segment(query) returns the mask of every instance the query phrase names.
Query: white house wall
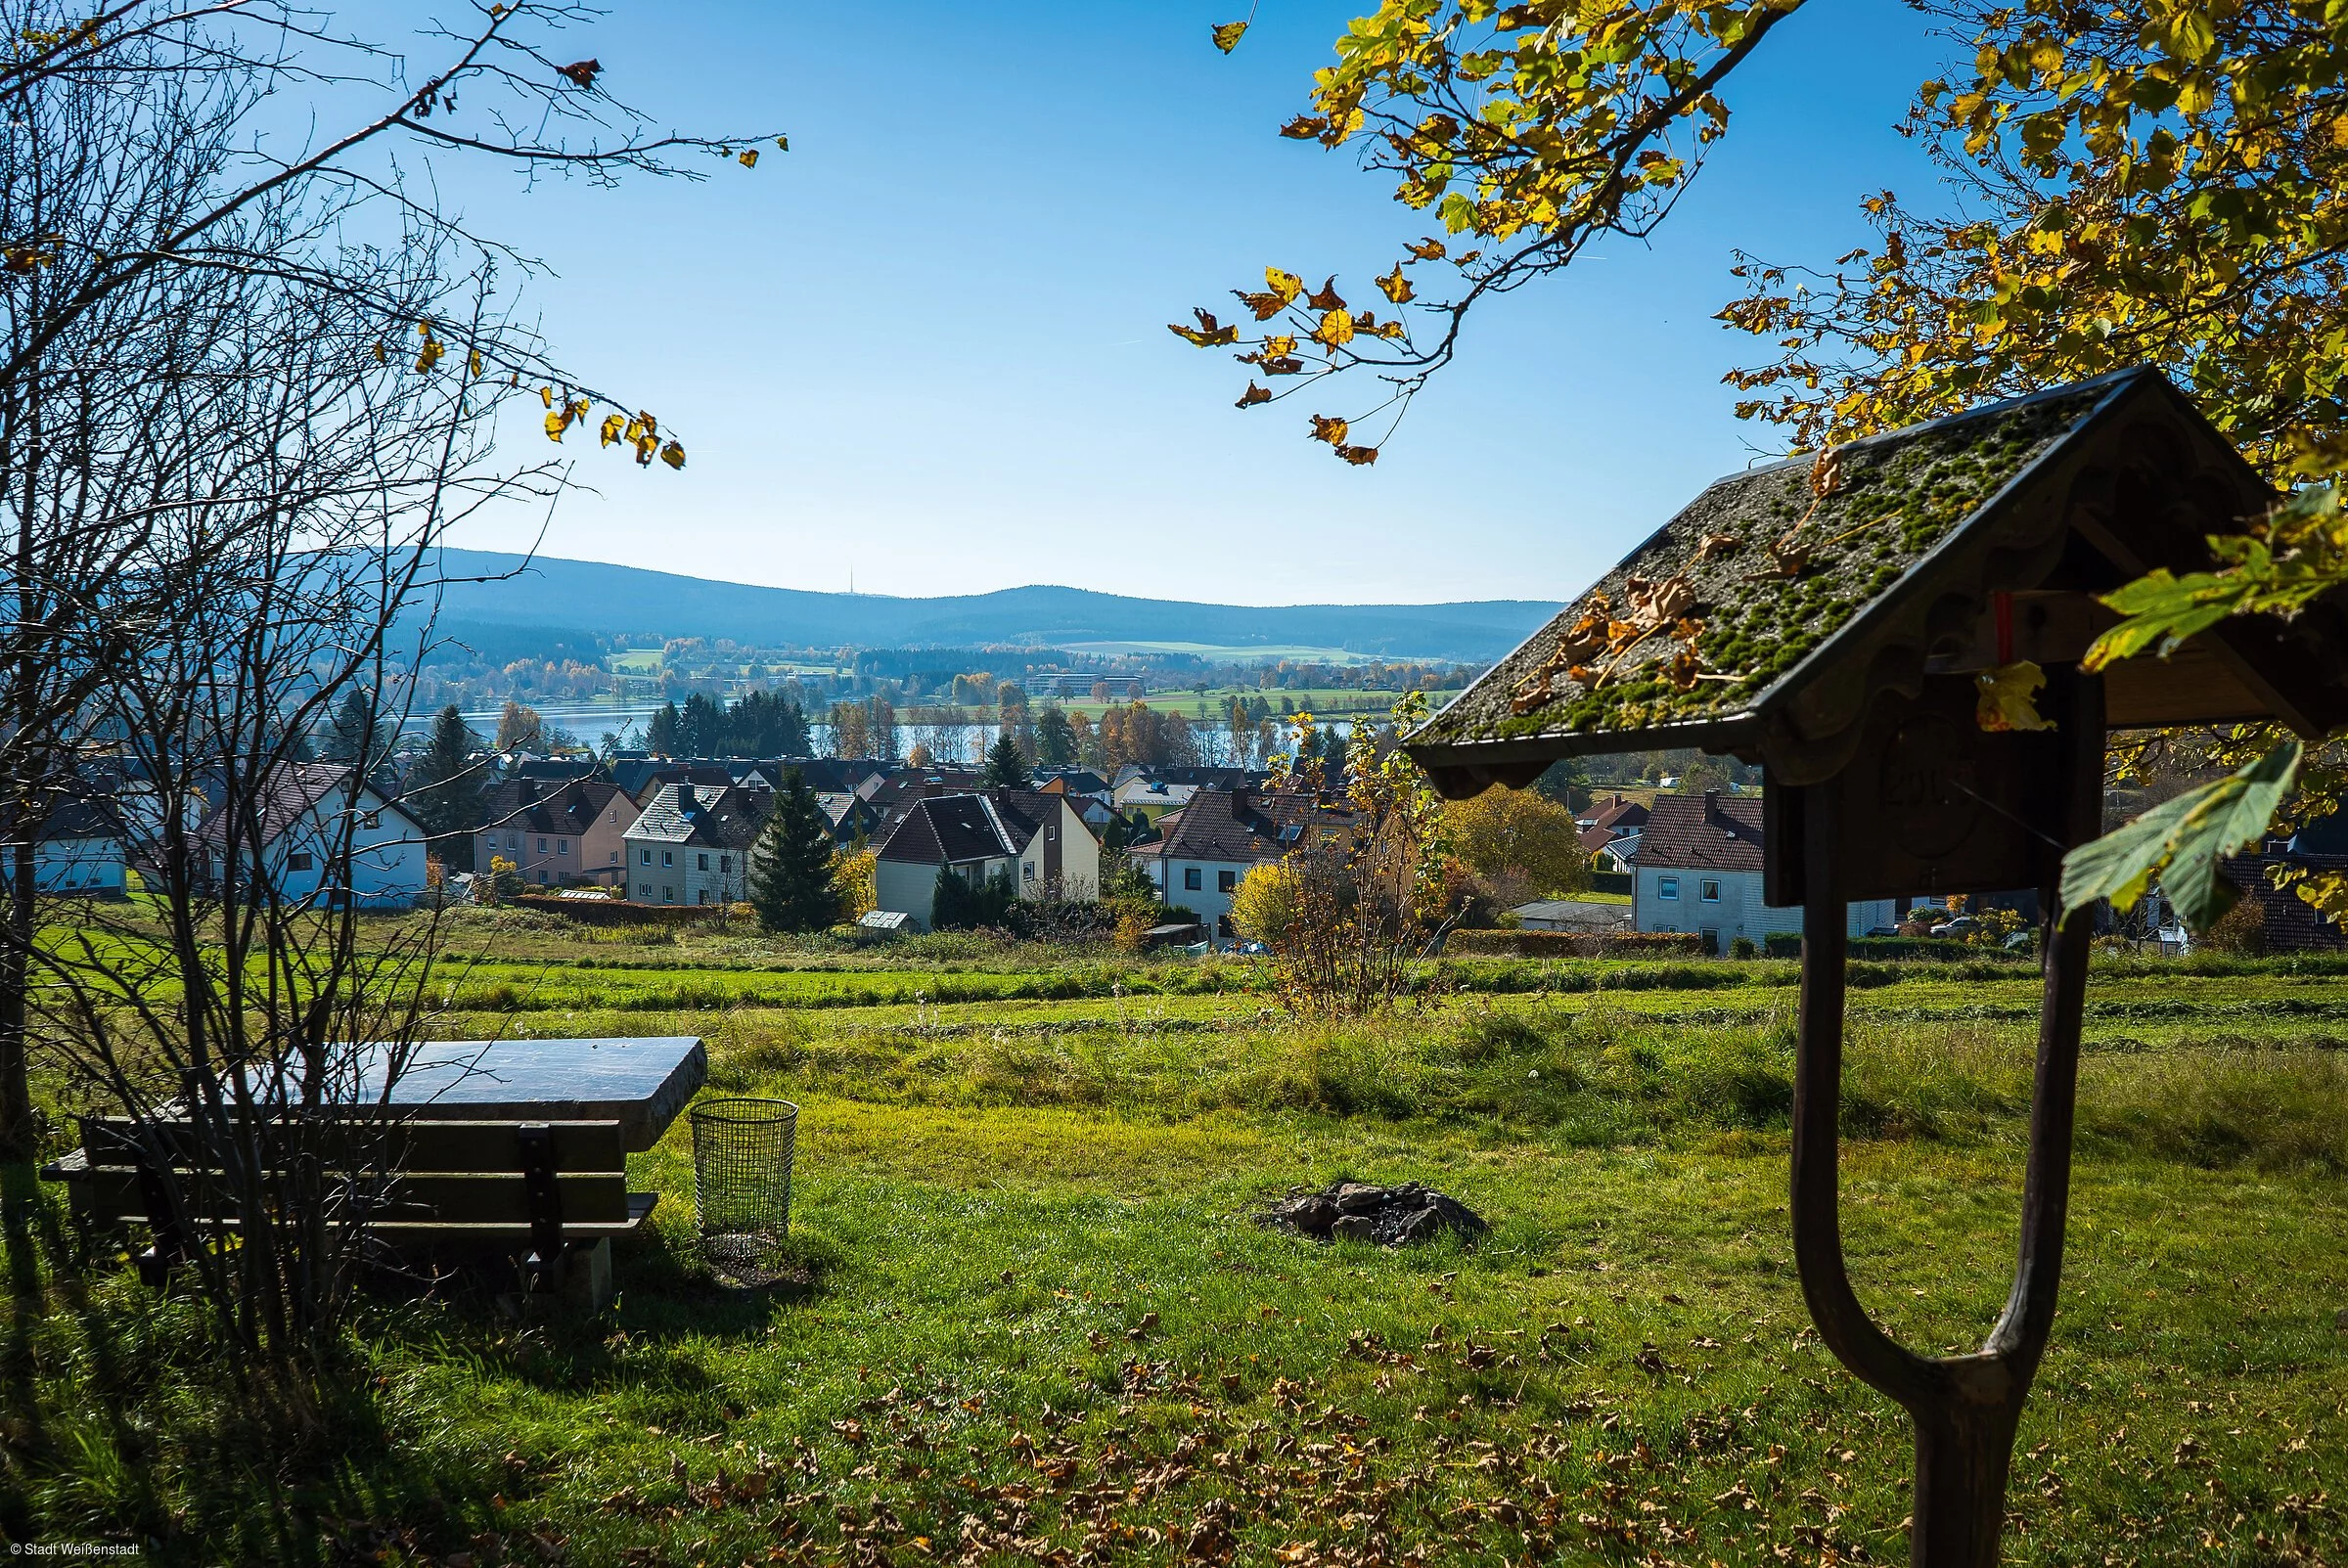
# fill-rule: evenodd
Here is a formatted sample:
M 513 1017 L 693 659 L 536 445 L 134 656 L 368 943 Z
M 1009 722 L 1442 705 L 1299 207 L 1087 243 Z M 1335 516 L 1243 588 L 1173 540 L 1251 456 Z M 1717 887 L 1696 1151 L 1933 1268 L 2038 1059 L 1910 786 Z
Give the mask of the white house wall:
M 1801 908 L 1769 906 L 1762 899 L 1762 874 L 1757 872 L 1721 872 L 1649 866 L 1637 868 L 1634 880 L 1634 924 L 1638 931 L 1697 933 L 1706 929 L 1715 930 L 1723 950 L 1739 935 L 1758 943 L 1772 933 L 1800 931 L 1802 920 Z M 1850 936 L 1864 935 L 1868 930 L 1896 923 L 1893 900 L 1852 902 L 1848 908 L 1846 929 Z M 1710 901 L 1701 896 L 1706 882 L 1717 883 L 1719 899 Z M 1677 898 L 1662 897 L 1666 880 L 1676 882 Z
M 631 836 L 623 839 L 627 897 L 635 903 L 714 908 L 747 899 L 746 852 Z
M 119 894 L 125 890 L 123 843 L 113 838 L 66 838 L 40 841 L 35 847 L 35 888 L 42 893 L 96 895 Z M 4 883 L 14 864 L 14 855 L 0 856 L 0 883 Z
M 925 931 L 930 928 L 933 915 L 937 867 L 921 863 L 880 859 L 876 861 L 875 879 L 876 909 L 882 911 L 904 913 L 914 926 Z

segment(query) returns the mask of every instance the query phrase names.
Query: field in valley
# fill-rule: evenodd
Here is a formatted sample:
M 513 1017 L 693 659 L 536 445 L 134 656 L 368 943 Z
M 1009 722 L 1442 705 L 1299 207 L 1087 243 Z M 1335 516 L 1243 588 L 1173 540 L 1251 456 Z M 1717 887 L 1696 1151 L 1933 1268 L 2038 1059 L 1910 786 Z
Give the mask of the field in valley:
M 205 1393 L 232 1379 L 188 1311 L 113 1273 L 85 1291 L 18 1253 L 3 1527 L 13 1538 L 151 1539 L 158 1560 L 621 1563 L 1891 1561 L 1903 1559 L 1908 1423 L 1817 1345 L 1792 1273 L 1784 1198 L 1794 972 L 1787 963 L 1464 963 L 1436 967 L 1396 1016 L 1370 1024 L 1297 1025 L 1250 964 L 1011 950 L 954 936 L 861 952 L 740 935 L 566 932 L 534 916 L 468 917 L 435 1027 L 453 1037 L 698 1033 L 710 1043 L 713 1092 L 786 1097 L 801 1105 L 790 1279 L 763 1291 L 733 1288 L 696 1261 L 685 1124 L 631 1168 L 662 1204 L 616 1261 L 621 1297 L 602 1319 L 509 1322 L 481 1295 L 366 1307 L 339 1445 L 289 1453 L 218 1414 Z M 2109 961 L 2091 987 L 2077 1184 L 2062 1310 L 2015 1460 L 2011 1555 L 2022 1562 L 2340 1562 L 2348 1542 L 2348 963 Z M 1977 1339 L 2003 1302 L 2013 1244 L 2036 980 L 2028 968 L 1987 961 L 1859 965 L 1846 1099 L 1845 1233 L 1862 1295 L 1913 1346 L 1950 1348 Z M 1343 1177 L 1433 1183 L 1490 1219 L 1489 1236 L 1401 1251 L 1315 1243 L 1252 1224 L 1271 1197 Z

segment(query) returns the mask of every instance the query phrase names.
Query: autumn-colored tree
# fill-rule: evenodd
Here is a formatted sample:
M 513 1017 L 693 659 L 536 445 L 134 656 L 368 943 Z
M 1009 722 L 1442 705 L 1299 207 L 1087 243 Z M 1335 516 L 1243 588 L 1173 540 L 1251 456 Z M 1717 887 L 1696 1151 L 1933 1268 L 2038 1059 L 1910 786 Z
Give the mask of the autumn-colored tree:
M 2178 578 L 2157 572 L 2106 601 L 2127 618 L 2090 652 L 2089 665 L 2163 652 L 2227 614 L 2293 611 L 2347 585 L 2348 256 L 2348 10 L 2278 0 L 2164 0 L 2143 7 L 2082 7 L 2065 0 L 1931 0 L 1919 9 L 1973 55 L 1919 88 L 1906 129 L 1926 141 L 1958 199 L 1921 210 L 1880 192 L 1864 199 L 1877 244 L 1803 267 L 1744 260 L 1745 293 L 1723 318 L 1772 341 L 1774 357 L 1730 378 L 1750 393 L 1739 413 L 1780 423 L 1811 448 L 2127 364 L 2160 365 L 2277 481 L 2303 485 L 2284 506 L 2213 542 L 2214 569 Z M 1443 232 L 1413 241 L 1374 286 L 1386 317 L 1279 265 L 1238 295 L 1253 335 L 1203 310 L 1174 333 L 1250 367 L 1241 407 L 1272 403 L 1336 376 L 1377 387 L 1370 409 L 1310 415 L 1310 434 L 1355 465 L 1376 461 L 1363 422 L 1401 409 L 1457 349 L 1463 320 L 1480 301 L 1569 266 L 1609 234 L 1642 239 L 1664 220 L 1731 121 L 1727 84 L 1803 0 L 1637 1 L 1598 8 L 1559 0 L 1387 0 L 1349 27 L 1287 136 L 1360 153 Z M 2207 924 L 2232 893 L 2211 869 L 2220 853 L 2256 840 L 2287 800 L 2299 815 L 2330 809 L 2348 773 L 2348 752 L 2253 725 L 2220 738 L 2204 753 L 2240 771 L 2124 829 L 2072 867 L 2065 897 L 2129 903 L 2158 874 L 2188 920 Z M 2301 896 L 2348 912 L 2348 876 L 2310 877 Z M 1231 23 L 1214 40 L 1228 51 L 1246 28 Z
M 494 746 L 499 752 L 509 754 L 544 749 L 545 732 L 542 717 L 536 710 L 524 704 L 509 699 L 502 707 Z
M 1589 864 L 1572 812 L 1532 790 L 1491 789 L 1469 799 L 1445 803 L 1445 824 L 1454 854 L 1489 887 L 1494 898 L 1504 904 L 1571 893 L 1588 886 Z
M 1378 748 L 1376 728 L 1364 720 L 1353 727 L 1340 794 L 1314 810 L 1275 878 L 1265 878 L 1249 896 L 1248 918 L 1271 951 L 1282 995 L 1291 1009 L 1304 1016 L 1355 1016 L 1389 1008 L 1408 988 L 1412 968 L 1460 911 L 1442 903 L 1448 850 L 1441 803 L 1416 765 L 1399 750 Z M 1309 716 L 1297 728 L 1298 750 L 1274 760 L 1275 785 L 1319 803 L 1330 786 L 1329 771 L 1322 760 L 1302 758 L 1302 741 L 1310 733 Z M 1424 722 L 1425 700 L 1415 692 L 1398 700 L 1392 715 L 1397 727 Z

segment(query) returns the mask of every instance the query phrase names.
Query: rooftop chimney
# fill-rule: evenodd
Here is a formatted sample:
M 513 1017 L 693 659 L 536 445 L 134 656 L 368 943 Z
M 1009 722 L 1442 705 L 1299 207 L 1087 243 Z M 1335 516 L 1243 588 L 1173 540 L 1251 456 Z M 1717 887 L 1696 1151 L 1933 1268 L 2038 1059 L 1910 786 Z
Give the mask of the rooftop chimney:
M 1708 789 L 1703 792 L 1704 812 L 1704 822 L 1709 823 L 1717 821 L 1719 816 L 1719 791 L 1715 789 Z

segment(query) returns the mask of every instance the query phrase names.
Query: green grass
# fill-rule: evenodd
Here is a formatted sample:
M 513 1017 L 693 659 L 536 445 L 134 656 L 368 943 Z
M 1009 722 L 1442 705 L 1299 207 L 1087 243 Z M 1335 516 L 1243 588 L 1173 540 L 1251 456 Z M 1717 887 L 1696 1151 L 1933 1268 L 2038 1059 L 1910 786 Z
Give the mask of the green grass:
M 631 1165 L 662 1206 L 617 1260 L 622 1298 L 603 1319 L 507 1322 L 479 1296 L 366 1307 L 330 1443 L 300 1446 L 239 1424 L 234 1373 L 184 1306 L 156 1302 L 126 1274 L 36 1278 L 19 1245 L 0 1521 L 13 1540 L 153 1536 L 158 1561 L 437 1561 L 742 1562 L 1133 1561 L 1455 1562 L 1898 1560 L 1910 1440 L 1905 1416 L 1844 1373 L 1807 1328 L 1784 1216 L 1793 993 L 1785 963 L 1458 965 L 1452 988 L 1375 1025 L 1298 1027 L 1224 966 L 995 953 L 956 940 L 876 954 L 700 936 L 611 964 L 616 945 L 524 930 L 465 986 L 534 972 L 546 1004 L 452 1013 L 451 1032 L 701 1033 L 712 1046 L 712 1092 L 780 1095 L 801 1103 L 791 1282 L 764 1292 L 730 1289 L 695 1262 L 685 1127 Z M 2104 963 L 2093 988 L 2064 1303 L 2015 1458 L 2013 1561 L 2334 1562 L 2348 1550 L 2348 995 L 2335 964 Z M 1845 1103 L 1845 1239 L 1861 1293 L 1891 1330 L 1922 1350 L 1973 1342 L 2002 1305 L 2016 1231 L 2035 986 L 2028 969 L 1997 964 L 1868 964 L 1857 974 Z M 1493 1220 L 1482 1243 L 1407 1252 L 1311 1244 L 1250 1224 L 1269 1196 L 1345 1175 L 1433 1181 Z

